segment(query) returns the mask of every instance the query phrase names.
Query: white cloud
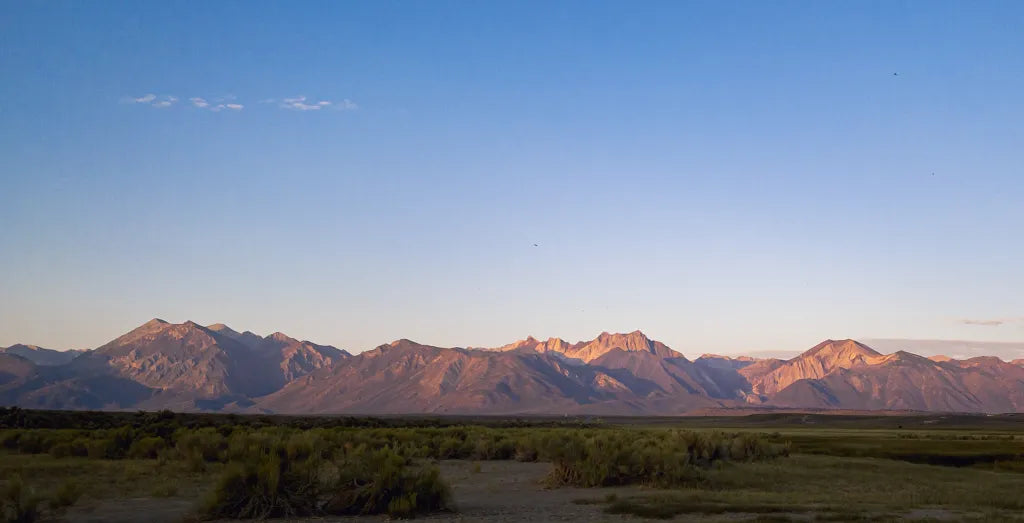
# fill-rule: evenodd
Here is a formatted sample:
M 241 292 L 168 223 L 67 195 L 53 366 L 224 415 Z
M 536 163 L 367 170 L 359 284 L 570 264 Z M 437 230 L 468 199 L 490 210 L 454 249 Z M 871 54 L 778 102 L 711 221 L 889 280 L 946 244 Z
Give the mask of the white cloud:
M 358 105 L 349 99 L 335 100 L 323 100 L 311 99 L 303 95 L 284 98 L 270 98 L 261 100 L 257 103 L 264 104 L 271 103 L 276 104 L 281 108 L 298 111 L 340 110 L 346 111 L 358 109 Z M 237 98 L 233 95 L 227 95 L 210 99 L 202 97 L 190 97 L 185 100 L 195 108 L 205 109 L 214 112 L 220 112 L 225 110 L 242 111 L 246 105 L 232 101 Z M 146 104 L 156 108 L 167 108 L 182 100 L 176 96 L 170 95 L 157 95 L 150 93 L 137 97 L 127 97 L 121 100 L 125 103 L 140 104 Z
M 305 96 L 298 96 L 294 97 L 281 99 L 280 108 L 302 111 L 312 111 L 330 108 L 338 110 L 355 110 L 359 106 L 347 98 L 339 102 L 327 100 L 321 100 L 315 101 L 311 100 L 307 103 L 308 98 Z

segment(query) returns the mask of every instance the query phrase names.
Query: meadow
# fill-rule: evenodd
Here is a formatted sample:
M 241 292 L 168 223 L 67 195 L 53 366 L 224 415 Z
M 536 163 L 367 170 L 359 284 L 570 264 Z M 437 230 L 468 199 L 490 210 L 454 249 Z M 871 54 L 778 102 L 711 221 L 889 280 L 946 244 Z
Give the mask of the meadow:
M 538 519 L 619 520 L 626 518 L 783 521 L 796 520 L 1005 520 L 1023 517 L 1024 501 L 1019 494 L 1024 481 L 1024 425 L 1019 417 L 909 416 L 905 417 L 757 416 L 710 418 L 559 419 L 290 417 L 157 412 L 119 413 L 36 411 L 0 408 L 0 493 L 5 521 L 130 521 L 142 510 L 150 521 L 333 518 L 406 518 L 525 521 Z

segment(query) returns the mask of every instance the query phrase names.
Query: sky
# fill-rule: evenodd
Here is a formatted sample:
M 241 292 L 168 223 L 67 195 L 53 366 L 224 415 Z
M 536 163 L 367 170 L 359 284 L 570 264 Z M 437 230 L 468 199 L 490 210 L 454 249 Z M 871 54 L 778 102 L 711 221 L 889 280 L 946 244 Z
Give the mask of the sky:
M 0 346 L 25 342 L 58 349 L 96 347 L 150 319 L 220 323 L 265 334 L 277 331 L 358 352 L 401 337 L 441 346 L 498 346 L 529 335 L 577 340 L 638 329 L 687 354 L 803 350 L 828 337 L 1024 341 L 1024 3 L 1008 2 L 715 2 L 71 2 L 0 2 Z

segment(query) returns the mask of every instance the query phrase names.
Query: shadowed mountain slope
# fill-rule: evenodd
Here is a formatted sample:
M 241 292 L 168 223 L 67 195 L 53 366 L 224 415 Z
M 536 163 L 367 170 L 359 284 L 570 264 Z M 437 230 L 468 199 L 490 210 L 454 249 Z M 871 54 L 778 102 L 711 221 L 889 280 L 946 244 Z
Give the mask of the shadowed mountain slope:
M 68 363 L 75 358 L 85 352 L 80 350 L 71 350 L 61 351 L 43 348 L 34 345 L 16 344 L 6 348 L 0 348 L 0 354 L 11 354 L 19 356 L 29 360 L 38 365 L 60 365 Z

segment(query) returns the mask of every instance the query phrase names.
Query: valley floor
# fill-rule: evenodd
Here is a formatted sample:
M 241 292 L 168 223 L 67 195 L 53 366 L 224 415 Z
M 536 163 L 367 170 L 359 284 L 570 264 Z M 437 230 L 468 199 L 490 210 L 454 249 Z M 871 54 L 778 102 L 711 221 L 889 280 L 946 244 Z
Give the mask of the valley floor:
M 658 489 L 639 487 L 597 488 L 544 488 L 542 481 L 551 464 L 508 461 L 441 461 L 442 476 L 451 484 L 458 512 L 416 518 L 425 521 L 500 522 L 571 521 L 635 521 L 646 518 L 693 521 L 879 521 L 910 520 L 935 521 L 1024 521 L 1019 492 L 1024 479 L 1021 473 L 916 464 L 889 459 L 796 455 L 767 462 L 727 465 L 709 472 L 706 483 L 692 488 Z M 194 475 L 182 470 L 158 470 L 155 461 L 130 461 L 66 460 L 60 461 L 43 456 L 4 456 L 2 469 L 20 468 L 38 483 L 75 478 L 87 483 L 86 496 L 59 519 L 72 522 L 134 522 L 143 518 L 150 523 L 169 523 L 190 520 L 195 501 L 212 483 L 216 470 Z M 308 519 L 295 521 L 385 521 L 381 517 Z

